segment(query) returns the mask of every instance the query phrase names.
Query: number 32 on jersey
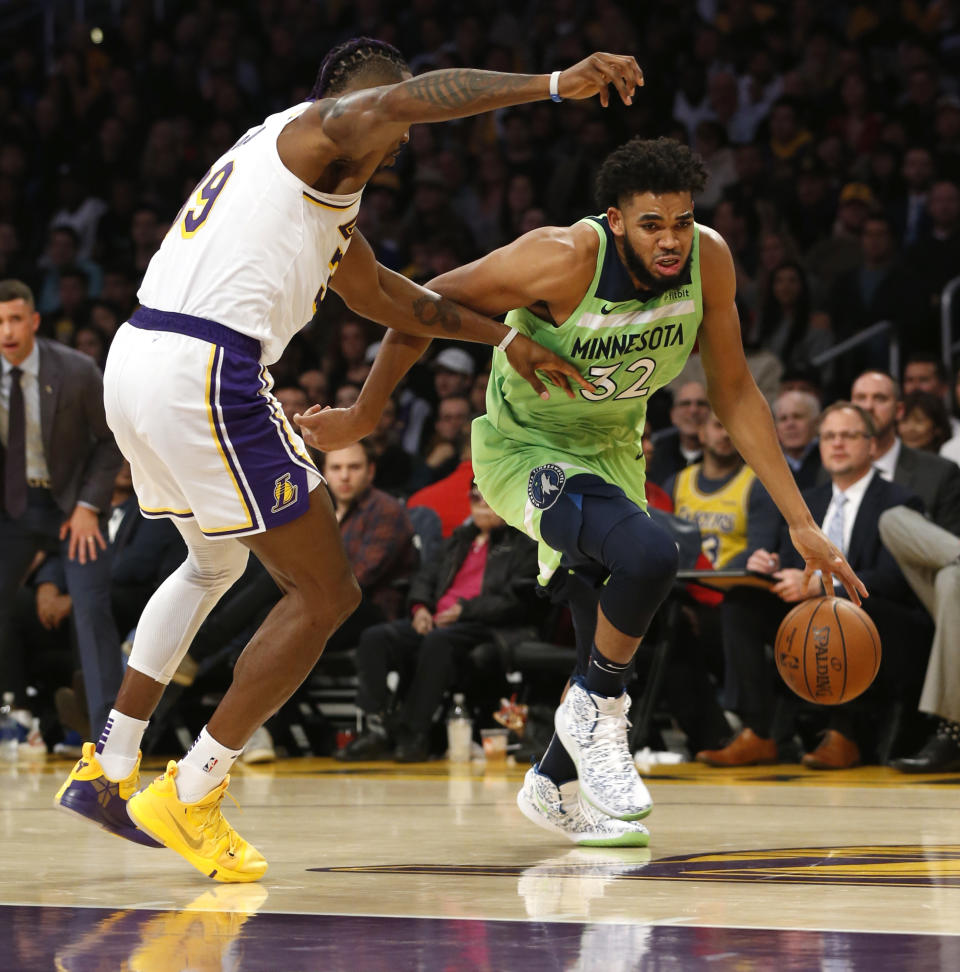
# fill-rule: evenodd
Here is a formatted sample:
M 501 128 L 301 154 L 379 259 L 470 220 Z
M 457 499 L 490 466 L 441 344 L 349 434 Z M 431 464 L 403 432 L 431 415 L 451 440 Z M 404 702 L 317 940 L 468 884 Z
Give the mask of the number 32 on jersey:
M 624 370 L 623 381 L 629 381 L 629 376 L 639 373 L 638 377 L 622 390 L 618 391 L 618 382 L 614 380 L 617 373 L 623 366 L 623 360 L 610 365 L 597 365 L 590 368 L 587 376 L 596 387 L 597 391 L 588 391 L 581 388 L 580 393 L 582 397 L 590 401 L 602 401 L 611 397 L 615 400 L 620 400 L 645 397 L 649 392 L 647 384 L 655 369 L 657 362 L 648 356 L 632 361 Z

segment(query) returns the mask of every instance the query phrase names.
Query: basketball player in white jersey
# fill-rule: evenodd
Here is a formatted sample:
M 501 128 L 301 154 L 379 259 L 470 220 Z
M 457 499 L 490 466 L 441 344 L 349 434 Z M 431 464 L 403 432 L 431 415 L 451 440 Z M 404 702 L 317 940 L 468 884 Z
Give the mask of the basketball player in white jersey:
M 388 45 L 363 38 L 339 46 L 325 59 L 310 101 L 265 119 L 216 161 L 181 211 L 147 270 L 138 296 L 141 306 L 115 336 L 104 375 L 107 419 L 130 465 L 144 516 L 173 518 L 189 547 L 187 561 L 160 587 L 144 610 L 119 696 L 97 744 L 85 743 L 82 757 L 57 795 L 56 802 L 137 843 L 169 846 L 210 877 L 227 882 L 256 881 L 268 867 L 262 855 L 231 828 L 219 810 L 231 766 L 256 728 L 283 704 L 314 666 L 328 637 L 358 604 L 361 595 L 345 556 L 330 500 L 298 434 L 284 418 L 267 370 L 331 287 L 355 313 L 412 336 L 444 337 L 506 345 L 509 329 L 430 292 L 377 264 L 370 246 L 355 229 L 364 184 L 380 166 L 393 162 L 413 123 L 442 121 L 536 100 L 598 96 L 606 106 L 611 85 L 627 105 L 643 77 L 633 57 L 597 53 L 565 71 L 535 77 L 455 68 L 412 77 L 400 53 Z M 231 686 L 187 755 L 139 793 L 139 744 L 155 707 L 206 614 L 243 571 L 252 549 L 285 593 L 237 661 Z M 547 395 L 535 369 L 572 395 L 567 375 L 583 383 L 576 368 L 532 341 L 519 337 L 506 348 L 509 362 L 540 394 Z

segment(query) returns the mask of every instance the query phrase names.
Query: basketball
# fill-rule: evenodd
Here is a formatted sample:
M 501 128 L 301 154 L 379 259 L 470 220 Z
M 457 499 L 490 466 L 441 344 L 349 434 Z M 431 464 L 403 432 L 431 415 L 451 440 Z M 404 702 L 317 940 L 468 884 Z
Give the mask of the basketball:
M 790 611 L 779 626 L 774 649 L 777 668 L 786 684 L 798 695 L 808 701 L 828 706 L 850 701 L 864 692 L 874 680 L 880 665 L 881 649 L 879 634 L 873 622 L 863 609 L 845 599 L 834 597 L 821 597 L 802 601 Z

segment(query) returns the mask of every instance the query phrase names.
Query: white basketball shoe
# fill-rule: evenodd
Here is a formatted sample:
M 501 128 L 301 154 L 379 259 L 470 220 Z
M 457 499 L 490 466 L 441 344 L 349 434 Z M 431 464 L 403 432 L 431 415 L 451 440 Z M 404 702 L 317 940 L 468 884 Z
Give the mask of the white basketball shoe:
M 625 691 L 615 698 L 591 694 L 578 679 L 574 679 L 555 715 L 555 729 L 578 771 L 580 789 L 585 799 L 605 815 L 623 820 L 636 820 L 646 816 L 652 811 L 652 799 L 638 773 L 629 749 L 627 735 L 630 698 Z
M 603 814 L 581 797 L 578 781 L 574 780 L 559 787 L 539 770 L 539 764 L 529 769 L 517 797 L 518 808 L 529 820 L 548 831 L 561 834 L 580 846 L 646 847 L 649 842 L 649 831 L 639 822 L 615 819 Z

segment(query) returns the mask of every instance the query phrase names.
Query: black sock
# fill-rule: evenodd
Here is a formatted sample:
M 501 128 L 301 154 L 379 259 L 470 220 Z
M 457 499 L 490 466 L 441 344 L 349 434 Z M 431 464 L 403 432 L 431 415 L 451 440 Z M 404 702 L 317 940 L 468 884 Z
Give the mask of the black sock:
M 546 751 L 539 764 L 539 772 L 546 776 L 558 786 L 577 778 L 577 771 L 575 765 L 558 737 L 555 733 Z
M 621 663 L 611 661 L 603 656 L 594 643 L 591 651 L 589 663 L 585 679 L 585 686 L 591 693 L 611 697 L 619 696 L 624 687 L 627 672 L 631 662 Z

